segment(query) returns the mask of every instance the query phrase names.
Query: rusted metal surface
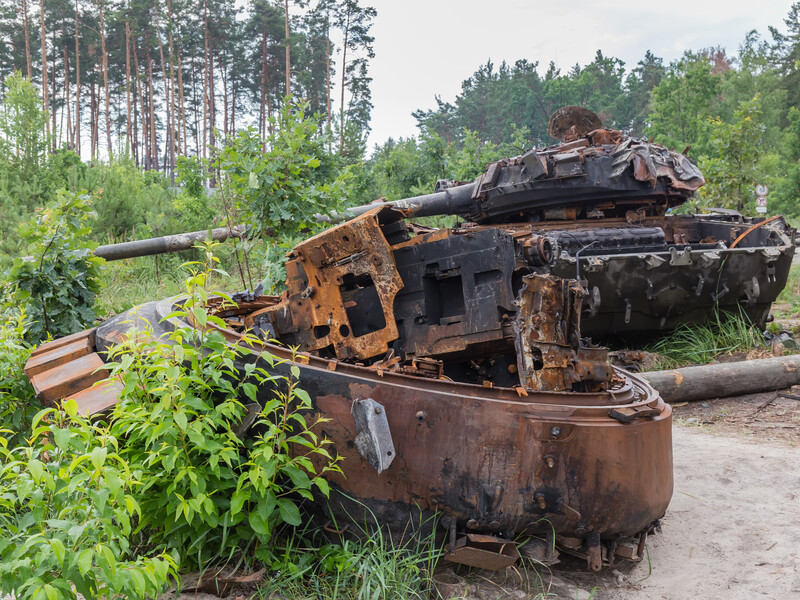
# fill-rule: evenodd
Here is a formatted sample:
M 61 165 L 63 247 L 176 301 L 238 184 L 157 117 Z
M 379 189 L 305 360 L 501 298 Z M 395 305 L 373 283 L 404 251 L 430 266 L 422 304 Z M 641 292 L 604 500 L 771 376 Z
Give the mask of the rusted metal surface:
M 575 390 L 578 385 L 585 391 L 595 391 L 606 389 L 613 379 L 607 351 L 603 348 L 588 348 L 580 340 L 580 318 L 583 299 L 586 294 L 580 284 L 574 281 L 566 281 L 547 275 L 532 274 L 524 277 L 519 299 L 519 311 L 516 323 L 517 360 L 520 383 L 525 389 L 558 391 Z
M 456 540 L 455 545 L 446 548 L 446 553 L 443 557 L 445 561 L 492 570 L 501 570 L 514 564 L 519 559 L 519 554 L 513 540 L 487 535 L 474 534 L 470 533 Z
M 663 515 L 672 493 L 671 410 L 644 381 L 615 370 L 606 390 L 588 392 L 526 391 L 524 396 L 511 386 L 487 386 L 406 374 L 325 358 L 312 353 L 297 363 L 302 383 L 314 401 L 315 411 L 329 419 L 320 432 L 333 441 L 336 452 L 343 457 L 344 476 L 331 477 L 333 495 L 327 505 L 338 523 L 373 519 L 401 532 L 414 515 L 446 515 L 455 531 L 497 536 L 510 541 L 518 533 L 534 533 L 546 537 L 548 530 L 586 550 L 586 535 L 596 531 L 604 545 L 623 536 L 635 537 Z M 383 408 L 395 451 L 394 461 L 380 474 L 359 451 L 356 441 L 359 431 L 351 413 L 354 399 L 371 398 Z M 155 336 L 186 324 L 174 316 L 167 318 L 180 298 L 143 305 L 133 314 L 124 314 L 98 327 L 95 349 L 102 353 L 109 345 L 121 341 L 132 322 L 150 322 Z M 655 407 L 658 415 L 623 424 L 609 415 L 610 408 Z M 280 345 L 264 342 L 262 348 L 286 362 L 275 365 L 275 374 L 288 374 L 292 353 Z M 243 301 L 237 310 L 228 310 L 228 339 L 235 340 L 248 303 Z M 266 402 L 274 391 L 259 388 L 259 401 Z M 254 312 L 271 301 L 259 298 L 251 302 Z
M 386 353 L 389 342 L 397 338 L 397 328 L 392 310 L 395 296 L 402 286 L 390 247 L 381 227 L 399 220 L 400 214 L 383 206 L 299 244 L 289 253 L 286 265 L 288 290 L 280 304 L 263 309 L 245 321 L 250 328 L 261 319 L 267 319 L 279 339 L 307 351 L 326 349 L 338 359 L 365 359 Z

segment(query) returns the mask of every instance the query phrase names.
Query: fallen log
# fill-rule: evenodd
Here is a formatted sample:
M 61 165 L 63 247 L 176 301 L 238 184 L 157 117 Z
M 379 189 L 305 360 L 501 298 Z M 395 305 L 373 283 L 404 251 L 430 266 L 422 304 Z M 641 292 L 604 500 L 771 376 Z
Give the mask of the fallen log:
M 672 370 L 645 372 L 639 375 L 645 379 L 656 389 L 666 402 L 692 401 L 781 390 L 800 383 L 800 355 L 795 355 L 728 363 L 687 367 Z

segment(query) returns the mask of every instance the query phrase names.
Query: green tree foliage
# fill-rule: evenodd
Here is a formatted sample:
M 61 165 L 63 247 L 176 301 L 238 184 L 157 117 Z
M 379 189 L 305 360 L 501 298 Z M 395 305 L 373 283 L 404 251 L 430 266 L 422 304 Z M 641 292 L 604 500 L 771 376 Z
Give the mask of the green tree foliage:
M 265 143 L 253 128 L 241 130 L 227 141 L 216 163 L 223 173 L 223 188 L 230 190 L 237 199 L 250 212 L 252 223 L 260 230 L 270 229 L 291 235 L 315 226 L 314 213 L 325 213 L 337 209 L 341 203 L 341 190 L 340 179 L 333 175 L 338 162 L 326 149 L 328 134 L 321 134 L 321 115 L 306 116 L 307 104 L 295 106 L 287 102 L 271 121 L 271 131 Z
M 309 395 L 297 386 L 298 368 L 293 365 L 288 379 L 274 374 L 279 361 L 270 355 L 256 353 L 248 337 L 239 345 L 228 344 L 221 334 L 207 326 L 225 326 L 207 307 L 212 273 L 217 272 L 217 261 L 208 245 L 203 263 L 188 263 L 193 272 L 187 280 L 189 297 L 171 317 L 191 319 L 198 329 L 175 328 L 167 340 L 153 338 L 145 332 L 134 333 L 128 342 L 112 350 L 111 373 L 123 383 L 122 401 L 115 407 L 111 420 L 111 433 L 127 440 L 119 455 L 135 470 L 142 482 L 134 495 L 141 507 L 140 528 L 145 528 L 156 549 L 177 552 L 185 565 L 204 565 L 214 559 L 228 560 L 236 552 L 255 551 L 261 558 L 270 558 L 269 543 L 278 524 L 300 525 L 299 498 L 311 499 L 313 489 L 327 496 L 328 485 L 323 476 L 339 469 L 325 447 L 330 443 L 313 432 L 324 420 L 306 421 L 312 407 Z M 242 402 L 260 406 L 254 436 L 244 436 L 237 429 L 249 410 Z M 259 390 L 277 385 L 281 390 L 265 400 Z M 233 304 L 224 294 L 216 293 L 226 303 Z M 247 362 L 243 369 L 236 366 L 237 360 Z
M 9 286 L 5 285 L 6 289 L 0 289 L 0 421 L 6 431 L 4 436 L 10 447 L 22 444 L 29 433 L 33 418 L 42 406 L 34 396 L 32 387 L 24 373 L 24 366 L 32 351 L 32 346 L 24 340 L 28 322 L 24 306 L 15 302 Z
M 708 153 L 708 120 L 715 116 L 714 103 L 720 87 L 720 77 L 713 74 L 711 61 L 702 53 L 686 52 L 682 59 L 671 63 L 659 85 L 654 88 L 652 94 L 652 111 L 649 118 L 650 126 L 648 133 L 655 141 L 681 152 L 687 146 L 692 146 L 695 155 Z
M 102 260 L 92 255 L 85 236 L 91 231 L 87 224 L 91 211 L 90 197 L 85 193 L 72 194 L 62 191 L 52 206 L 38 211 L 33 221 L 21 227 L 21 235 L 28 243 L 33 256 L 16 258 L 10 274 L 11 280 L 16 284 L 20 301 L 27 302 L 30 324 L 28 334 L 29 340 L 37 342 L 50 336 L 57 337 L 67 335 L 84 328 L 95 320 L 94 299 L 100 287 L 99 270 Z
M 725 123 L 719 117 L 710 121 L 710 146 L 713 153 L 710 157 L 702 156 L 699 165 L 707 181 L 700 194 L 701 198 L 713 206 L 733 208 L 741 212 L 746 208 L 754 209 L 755 189 L 758 177 L 759 157 L 762 151 L 761 142 L 765 128 L 761 122 L 761 111 L 760 98 L 756 97 L 742 103 L 734 113 L 732 123 Z

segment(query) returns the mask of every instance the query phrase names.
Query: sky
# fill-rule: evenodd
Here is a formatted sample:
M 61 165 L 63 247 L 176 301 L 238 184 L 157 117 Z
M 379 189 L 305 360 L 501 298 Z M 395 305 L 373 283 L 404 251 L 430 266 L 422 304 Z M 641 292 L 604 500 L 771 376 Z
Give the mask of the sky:
M 592 61 L 597 49 L 624 61 L 627 69 L 633 68 L 649 49 L 667 63 L 680 57 L 685 50 L 721 45 L 733 56 L 747 33 L 754 28 L 767 38 L 769 24 L 785 31 L 784 22 L 792 2 L 769 0 L 673 0 L 661 3 L 626 0 L 607 2 L 575 0 L 557 2 L 470 0 L 449 1 L 433 0 L 365 0 L 361 3 L 374 6 L 378 12 L 373 27 L 375 57 L 371 62 L 373 109 L 369 148 L 390 138 L 406 137 L 417 134 L 416 123 L 411 114 L 414 110 L 436 108 L 435 95 L 452 102 L 460 91 L 462 82 L 490 58 L 498 66 L 504 59 L 511 64 L 521 58 L 538 62 L 541 75 L 551 60 L 565 72 L 577 62 L 584 65 Z

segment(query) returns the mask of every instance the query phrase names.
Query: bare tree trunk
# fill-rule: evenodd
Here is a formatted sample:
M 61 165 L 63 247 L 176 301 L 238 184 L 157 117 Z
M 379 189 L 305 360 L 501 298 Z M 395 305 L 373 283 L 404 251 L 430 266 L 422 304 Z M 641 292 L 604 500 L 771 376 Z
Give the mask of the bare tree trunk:
M 99 7 L 100 25 L 101 51 L 101 59 L 104 83 L 104 103 L 107 149 L 107 151 L 110 159 L 112 153 L 112 149 L 110 115 L 110 104 L 108 78 L 108 55 L 106 47 L 105 22 L 105 5 L 104 0 L 98 0 Z
M 259 126 L 259 133 L 262 137 L 266 137 L 266 122 L 265 105 L 266 95 L 267 71 L 267 34 L 266 27 L 262 34 L 262 59 L 260 99 Z
M 40 0 L 40 23 L 41 39 L 42 61 L 42 97 L 43 107 L 46 112 L 49 110 L 48 103 L 49 99 L 48 82 L 47 52 L 46 45 L 45 15 L 44 8 L 45 3 L 44 0 Z M 46 120 L 46 135 L 49 140 L 50 134 L 50 129 L 49 120 Z
M 208 75 L 209 85 L 209 147 L 212 158 L 214 156 L 216 140 L 215 131 L 216 116 L 215 103 L 215 90 L 214 67 L 213 55 L 214 51 L 213 40 L 209 40 L 209 49 Z M 214 188 L 216 180 L 213 169 L 212 170 L 209 185 Z
M 65 106 L 64 110 L 66 117 L 67 145 L 69 149 L 74 149 L 74 142 L 72 126 L 72 118 L 70 90 L 69 64 L 68 51 L 67 47 L 65 44 L 63 48 L 64 58 L 64 69 L 65 75 L 64 79 L 65 87 Z
M 29 81 L 32 81 L 32 72 L 31 55 L 29 29 L 29 20 L 27 0 L 22 0 L 23 25 L 24 29 L 25 49 L 26 55 L 27 77 Z
M 221 55 L 217 50 L 217 58 L 219 65 L 220 72 L 223 85 L 223 108 L 224 112 L 223 117 L 223 132 L 226 139 L 228 135 L 228 117 L 229 113 L 228 98 L 228 79 L 222 60 Z
M 208 1 L 204 0 L 204 61 L 205 65 L 203 81 L 203 152 L 203 158 L 207 158 L 207 152 L 206 141 L 208 138 L 208 127 L 210 107 L 209 88 L 209 60 L 208 25 L 207 2 Z
M 131 83 L 130 56 L 130 24 L 126 19 L 125 28 L 125 56 L 126 78 L 126 108 L 127 112 L 126 127 L 126 140 L 129 150 L 133 153 L 135 158 L 135 153 L 133 149 L 132 137 L 131 91 L 130 87 Z
M 149 32 L 145 38 L 148 79 L 149 109 L 151 143 L 152 147 L 153 169 L 159 170 L 157 135 L 155 121 L 155 109 L 152 67 L 152 60 L 150 55 Z
M 51 72 L 52 75 L 50 89 L 51 87 L 51 111 L 52 129 L 51 148 L 54 153 L 57 147 L 57 93 L 56 70 L 56 53 L 55 30 L 51 34 L 51 42 L 54 52 L 53 60 L 51 66 L 52 71 Z
M 96 106 L 95 83 L 92 81 L 90 96 L 90 158 L 92 163 L 94 163 L 95 157 L 95 152 L 96 144 L 95 146 L 96 132 L 96 121 L 95 114 Z
M 329 24 L 330 16 L 329 17 L 329 10 L 326 19 L 326 95 L 327 117 L 328 149 L 330 153 L 330 146 L 331 142 L 330 138 L 332 129 L 332 120 L 331 109 L 332 105 L 331 84 L 331 57 L 330 28 Z
M 160 21 L 156 16 L 156 31 L 158 42 L 159 54 L 161 62 L 162 77 L 165 100 L 164 104 L 166 117 L 165 124 L 165 170 L 169 169 L 172 178 L 174 178 L 175 156 L 173 120 L 171 111 L 172 101 L 171 91 L 168 86 L 168 79 L 164 57 L 163 46 L 161 42 L 160 31 Z M 156 2 L 156 14 L 158 14 L 158 6 Z
M 178 155 L 182 154 L 181 145 L 180 118 L 177 114 L 175 98 L 174 47 L 172 26 L 173 28 L 171 5 L 171 0 L 167 0 L 168 32 L 168 47 L 170 71 L 170 95 L 171 101 L 170 108 L 172 133 L 173 141 L 176 142 Z M 172 161 L 174 169 L 174 157 Z
M 147 113 L 145 108 L 144 97 L 142 86 L 139 75 L 140 75 L 137 47 L 135 36 L 132 41 L 132 46 L 134 63 L 135 81 L 135 88 L 138 99 L 139 107 L 139 111 L 141 116 L 142 148 L 142 163 L 145 170 L 150 169 L 151 162 L 151 155 L 147 132 L 148 130 L 146 117 Z
M 198 77 L 197 72 L 197 67 L 195 57 L 192 57 L 192 92 L 194 121 L 194 132 L 196 152 L 197 156 L 201 156 L 202 151 L 200 141 L 200 133 L 201 129 L 199 119 L 199 104 L 197 96 L 197 81 Z M 203 97 L 203 105 L 205 111 L 205 94 Z M 205 79 L 202 85 L 205 86 Z
M 182 55 L 180 43 L 177 43 L 178 75 L 178 89 L 179 99 L 180 119 L 182 131 L 183 145 L 183 153 L 187 156 L 189 152 L 188 147 L 188 140 L 186 120 L 185 107 L 184 90 L 182 60 Z
M 348 6 L 344 36 L 342 66 L 341 90 L 340 105 L 340 138 L 339 153 L 342 154 L 344 149 L 345 106 L 344 102 L 346 85 L 346 59 L 349 36 L 350 14 L 350 10 Z
M 285 93 L 287 96 L 291 94 L 291 90 L 290 86 L 291 80 L 290 39 L 289 0 L 284 0 L 285 4 L 285 35 L 286 39 L 285 56 L 286 67 L 285 70 Z
M 78 27 L 79 19 L 79 11 L 78 0 L 75 0 L 75 40 L 76 62 L 76 93 L 75 116 L 75 136 L 74 143 L 75 151 L 79 156 L 81 152 L 81 144 L 80 127 L 81 123 L 80 100 L 81 92 L 80 69 L 80 55 Z

